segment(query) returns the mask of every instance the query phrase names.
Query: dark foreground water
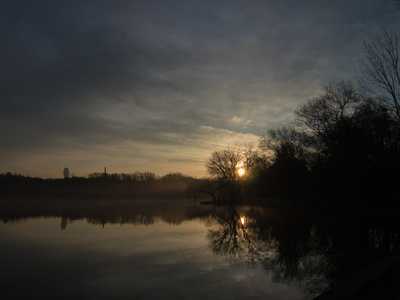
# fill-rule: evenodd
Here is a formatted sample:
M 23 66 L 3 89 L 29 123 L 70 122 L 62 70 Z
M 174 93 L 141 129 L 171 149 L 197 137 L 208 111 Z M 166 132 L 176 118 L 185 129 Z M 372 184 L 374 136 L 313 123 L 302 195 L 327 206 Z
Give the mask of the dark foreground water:
M 345 274 L 350 273 L 397 249 L 399 240 L 399 225 L 386 215 L 383 222 L 377 214 L 356 216 L 352 213 L 327 213 L 278 208 L 258 207 L 218 207 L 201 205 L 192 201 L 181 201 L 161 200 L 157 201 L 45 200 L 12 200 L 1 202 L 0 243 L 0 299 L 309 299 L 317 295 Z

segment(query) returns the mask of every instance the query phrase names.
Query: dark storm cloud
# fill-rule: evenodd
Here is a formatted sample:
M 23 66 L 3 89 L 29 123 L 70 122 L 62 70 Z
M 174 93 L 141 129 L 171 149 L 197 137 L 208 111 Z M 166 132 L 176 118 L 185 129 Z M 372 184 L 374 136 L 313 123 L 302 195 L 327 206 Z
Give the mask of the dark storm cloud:
M 357 58 L 362 48 L 362 38 L 372 36 L 383 26 L 394 27 L 400 25 L 390 1 L 371 0 L 367 1 L 148 1 L 41 1 L 3 1 L 0 10 L 1 63 L 0 74 L 0 132 L 3 143 L 1 156 L 12 166 L 10 161 L 24 158 L 27 153 L 39 152 L 44 149 L 62 157 L 67 152 L 104 148 L 137 143 L 137 152 L 146 155 L 146 147 L 167 147 L 169 152 L 178 153 L 178 148 L 188 144 L 208 145 L 208 152 L 214 144 L 197 132 L 211 128 L 221 140 L 221 134 L 251 139 L 285 122 L 289 122 L 294 108 L 319 92 L 321 82 L 352 78 L 356 68 Z M 128 151 L 114 156 L 129 156 Z M 180 150 L 185 161 L 184 149 Z

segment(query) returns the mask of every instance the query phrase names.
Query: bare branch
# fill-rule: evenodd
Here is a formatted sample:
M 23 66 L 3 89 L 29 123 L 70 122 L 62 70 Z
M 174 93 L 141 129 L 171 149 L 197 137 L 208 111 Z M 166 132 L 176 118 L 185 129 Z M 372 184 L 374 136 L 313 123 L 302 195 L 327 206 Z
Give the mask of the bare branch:
M 376 35 L 374 41 L 370 42 L 364 41 L 364 55 L 359 61 L 360 72 L 359 76 L 362 86 L 368 91 L 378 96 L 389 105 L 400 120 L 400 83 L 399 60 L 399 48 L 397 35 L 391 30 L 382 29 L 381 33 Z

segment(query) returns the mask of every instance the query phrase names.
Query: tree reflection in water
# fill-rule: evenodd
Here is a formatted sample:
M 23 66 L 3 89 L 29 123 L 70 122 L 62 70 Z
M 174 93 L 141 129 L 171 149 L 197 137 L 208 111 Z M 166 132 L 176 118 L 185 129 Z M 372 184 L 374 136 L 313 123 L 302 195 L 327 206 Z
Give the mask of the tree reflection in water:
M 246 261 L 253 264 L 261 258 L 259 257 L 264 254 L 266 245 L 262 245 L 262 241 L 255 236 L 256 231 L 252 229 L 250 223 L 244 221 L 244 217 L 241 217 L 233 206 L 230 206 L 224 214 L 215 216 L 218 224 L 217 228 L 209 230 L 208 238 L 209 238 L 212 251 L 215 253 L 227 256 L 230 262 L 239 263 Z
M 252 266 L 261 265 L 266 272 L 271 275 L 274 281 L 299 286 L 309 295 L 318 295 L 343 277 L 355 272 L 384 257 L 398 251 L 400 242 L 400 223 L 394 215 L 393 218 L 374 212 L 365 213 L 353 212 L 344 214 L 314 212 L 291 209 L 255 208 L 247 208 L 230 206 L 223 209 L 215 209 L 210 213 L 215 223 L 209 230 L 208 238 L 211 249 L 216 254 L 225 256 L 232 263 L 248 263 Z

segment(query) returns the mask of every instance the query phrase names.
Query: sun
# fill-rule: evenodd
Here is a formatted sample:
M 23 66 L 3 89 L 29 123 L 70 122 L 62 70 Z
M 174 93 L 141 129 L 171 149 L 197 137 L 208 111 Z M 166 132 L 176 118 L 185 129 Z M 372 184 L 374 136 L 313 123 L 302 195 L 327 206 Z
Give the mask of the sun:
M 243 176 L 245 172 L 246 171 L 242 168 L 241 167 L 238 171 L 238 174 L 241 176 Z

